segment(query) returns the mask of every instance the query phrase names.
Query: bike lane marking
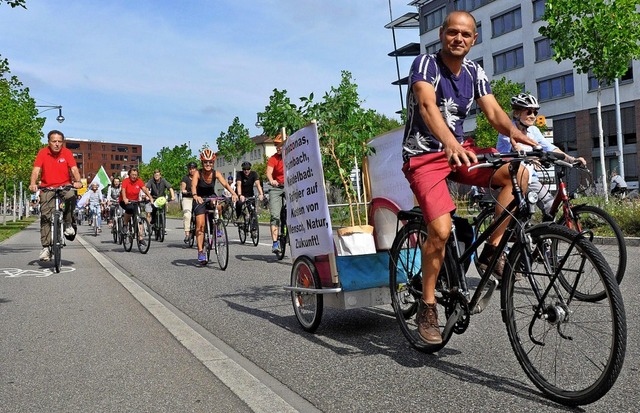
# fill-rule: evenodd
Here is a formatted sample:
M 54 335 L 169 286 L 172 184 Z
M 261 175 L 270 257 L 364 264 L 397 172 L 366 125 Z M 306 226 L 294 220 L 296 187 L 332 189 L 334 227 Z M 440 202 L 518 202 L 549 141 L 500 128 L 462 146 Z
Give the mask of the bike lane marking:
M 124 287 L 186 348 L 235 394 L 255 412 L 261 413 L 286 412 L 295 412 L 299 411 L 247 370 L 204 337 L 148 292 L 120 270 L 90 244 L 81 237 L 76 237 L 85 249 Z M 309 403 L 303 411 L 319 411 Z
M 5 278 L 33 277 L 39 278 L 48 277 L 54 274 L 54 270 L 51 268 L 46 268 L 41 270 L 33 269 L 7 268 L 0 268 L 0 274 L 4 275 Z M 72 267 L 60 267 L 60 273 L 64 273 L 71 272 L 75 271 L 76 269 Z

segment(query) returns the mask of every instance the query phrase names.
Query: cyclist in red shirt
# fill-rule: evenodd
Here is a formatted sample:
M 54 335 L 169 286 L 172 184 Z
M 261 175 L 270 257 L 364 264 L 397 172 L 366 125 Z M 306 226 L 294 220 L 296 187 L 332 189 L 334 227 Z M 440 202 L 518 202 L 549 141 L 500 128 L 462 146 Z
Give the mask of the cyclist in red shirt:
M 48 145 L 39 151 L 35 160 L 30 179 L 29 189 L 34 193 L 38 191 L 37 179 L 40 175 L 40 188 L 54 188 L 73 184 L 74 188 L 63 191 L 65 203 L 63 215 L 65 226 L 64 235 L 71 241 L 75 235 L 75 230 L 73 226 L 73 212 L 75 205 L 76 189 L 82 187 L 81 179 L 77 165 L 72 153 L 68 148 L 64 147 L 64 134 L 57 130 L 53 130 L 48 133 Z M 42 261 L 47 261 L 51 259 L 48 247 L 51 239 L 51 214 L 56 202 L 52 202 L 56 192 L 52 191 L 40 191 L 41 215 L 41 243 L 43 249 L 38 258 Z
M 282 156 L 282 151 L 283 141 L 282 137 L 279 133 L 273 140 L 277 152 L 267 160 L 266 176 L 271 187 L 269 191 L 269 200 L 270 218 L 272 241 L 273 241 L 272 250 L 276 254 L 281 248 L 278 241 L 278 235 L 280 223 L 280 213 L 285 195 L 284 188 L 284 162 Z
M 141 191 L 149 198 L 149 202 L 153 203 L 154 200 L 146 186 L 144 181 L 138 178 L 139 172 L 137 167 L 131 167 L 127 178 L 123 179 L 121 186 L 122 188 L 120 192 L 120 206 L 124 209 L 123 222 L 123 229 L 126 229 L 136 206 L 130 203 L 130 201 L 139 201 Z

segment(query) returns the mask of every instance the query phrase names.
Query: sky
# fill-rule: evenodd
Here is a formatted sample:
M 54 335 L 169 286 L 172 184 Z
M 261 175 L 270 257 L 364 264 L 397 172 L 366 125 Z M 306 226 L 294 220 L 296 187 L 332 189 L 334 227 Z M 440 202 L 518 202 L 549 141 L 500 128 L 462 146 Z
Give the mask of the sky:
M 186 143 L 195 153 L 206 143 L 215 148 L 216 138 L 229 127 L 237 115 L 253 137 L 263 132 L 255 126 L 257 113 L 264 110 L 274 89 L 285 90 L 294 103 L 313 92 L 317 102 L 333 86 L 339 86 L 342 70 L 350 71 L 365 107 L 399 120 L 396 113 L 401 107 L 399 88 L 390 84 L 397 76 L 395 59 L 387 55 L 394 49 L 392 31 L 383 27 L 390 21 L 389 0 L 173 0 L 27 0 L 27 10 L 0 4 L 0 56 L 8 59 L 11 71 L 28 88 L 37 105 L 63 105 L 64 124 L 56 123 L 57 109 L 43 112 L 47 119 L 42 132 L 58 128 L 69 138 L 143 145 L 143 159 L 146 163 L 164 147 L 172 148 Z M 390 0 L 393 19 L 416 9 L 407 0 Z M 417 29 L 396 30 L 397 47 L 419 40 Z M 399 60 L 401 77 L 408 73 L 411 59 L 406 57 Z

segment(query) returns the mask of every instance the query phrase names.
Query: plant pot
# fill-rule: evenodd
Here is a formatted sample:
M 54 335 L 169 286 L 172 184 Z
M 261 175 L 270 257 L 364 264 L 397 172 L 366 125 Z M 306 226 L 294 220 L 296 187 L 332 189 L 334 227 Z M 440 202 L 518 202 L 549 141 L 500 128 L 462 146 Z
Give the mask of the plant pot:
M 344 227 L 337 230 L 337 234 L 334 238 L 337 252 L 339 256 L 350 255 L 355 255 L 372 254 L 376 252 L 375 241 L 373 235 L 373 226 L 367 225 L 356 226 Z

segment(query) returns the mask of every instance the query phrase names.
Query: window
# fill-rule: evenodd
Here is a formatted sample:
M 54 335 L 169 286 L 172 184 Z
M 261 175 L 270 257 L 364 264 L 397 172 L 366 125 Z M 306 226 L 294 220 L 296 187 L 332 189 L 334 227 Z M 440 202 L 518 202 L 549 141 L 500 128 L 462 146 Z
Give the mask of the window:
M 635 124 L 634 107 L 621 107 L 621 124 L 623 144 L 635 144 L 637 140 Z M 617 128 L 614 109 L 602 110 L 602 123 L 604 143 L 605 147 L 617 147 Z M 599 148 L 599 136 L 597 118 L 597 111 L 593 110 L 590 114 L 590 129 L 593 146 L 593 148 Z
M 117 148 L 117 152 L 128 152 L 128 148 L 124 146 L 118 146 Z
M 137 153 L 138 149 L 138 148 L 134 146 L 133 148 L 132 146 L 132 153 Z
M 562 151 L 566 152 L 577 151 L 576 121 L 575 115 L 564 119 L 553 118 L 553 134 L 554 144 L 559 147 Z
M 589 91 L 598 90 L 598 82 L 591 70 L 589 70 L 588 77 Z M 627 72 L 619 79 L 619 83 L 626 82 L 633 82 L 633 70 L 630 62 Z M 613 83 L 604 82 L 600 82 L 601 88 L 612 87 Z
M 553 52 L 550 39 L 546 38 L 543 38 L 535 41 L 535 61 L 537 62 L 547 60 L 552 58 Z
M 475 44 L 479 44 L 482 43 L 482 27 L 481 23 L 478 22 L 476 26 L 477 33 L 478 35 Z
M 538 99 L 542 101 L 574 95 L 573 73 L 571 72 L 555 77 L 544 79 L 537 81 L 537 91 Z
M 533 0 L 533 22 L 541 20 L 544 14 L 546 0 Z
M 472 11 L 481 7 L 493 1 L 494 0 L 456 0 L 454 6 L 455 10 L 459 10 Z
M 433 29 L 437 28 L 441 26 L 447 13 L 446 11 L 446 7 L 442 7 L 434 11 L 428 13 L 424 15 L 424 19 L 425 33 Z
M 524 66 L 524 61 L 523 48 L 521 45 L 517 47 L 494 55 L 493 59 L 494 67 L 494 74 L 498 74 Z
M 66 142 L 66 147 L 71 150 L 75 149 L 79 149 L 80 148 L 80 144 L 78 143 Z
M 440 42 L 439 40 L 437 41 L 427 45 L 425 45 L 425 53 L 430 54 L 432 54 L 436 52 L 440 47 Z
M 492 18 L 492 33 L 493 37 L 497 37 L 515 30 L 522 27 L 521 14 L 521 10 L 519 7 L 500 15 Z

